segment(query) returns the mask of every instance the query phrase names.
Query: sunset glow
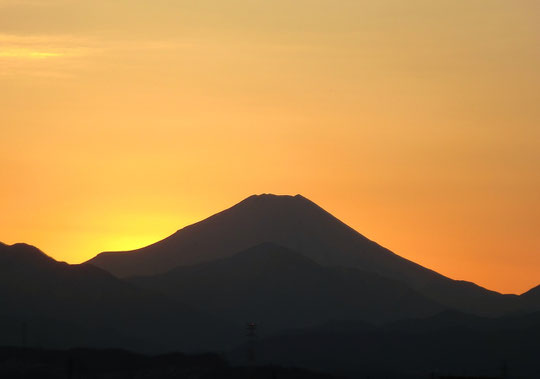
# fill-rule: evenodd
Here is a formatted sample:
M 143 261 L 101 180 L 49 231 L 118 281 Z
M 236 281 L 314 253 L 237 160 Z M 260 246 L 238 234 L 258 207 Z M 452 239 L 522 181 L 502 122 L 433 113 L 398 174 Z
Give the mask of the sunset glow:
M 135 249 L 157 241 L 181 228 L 231 206 L 250 195 L 262 193 L 302 194 L 369 238 L 408 259 L 455 279 L 469 280 L 499 292 L 521 293 L 540 283 L 540 1 L 416 0 L 271 0 L 188 0 L 0 1 L 0 210 L 0 242 L 30 242 L 58 260 L 79 263 L 103 251 Z

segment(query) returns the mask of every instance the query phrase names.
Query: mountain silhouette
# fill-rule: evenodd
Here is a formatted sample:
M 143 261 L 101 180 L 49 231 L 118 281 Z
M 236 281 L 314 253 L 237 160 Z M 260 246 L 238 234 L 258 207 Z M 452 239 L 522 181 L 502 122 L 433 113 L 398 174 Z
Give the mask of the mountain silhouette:
M 302 327 L 319 324 L 331 320 L 353 320 L 379 323 L 411 317 L 425 317 L 442 311 L 444 307 L 400 283 L 370 272 L 361 271 L 357 269 L 321 266 L 313 260 L 291 250 L 271 243 L 264 243 L 230 257 L 187 267 L 179 267 L 161 275 L 133 278 L 129 280 L 138 286 L 161 292 L 183 303 L 212 314 L 218 314 L 231 322 L 243 323 L 255 320 L 266 334 L 294 327 Z
M 187 266 L 228 257 L 261 243 L 270 242 L 286 247 L 303 255 L 323 266 L 337 266 L 355 268 L 401 282 L 444 306 L 483 315 L 498 315 L 521 309 L 523 303 L 516 295 L 504 295 L 485 289 L 470 282 L 452 280 L 395 254 L 387 249 L 368 239 L 301 195 L 283 196 L 266 194 L 251 196 L 234 206 L 202 221 L 184 228 L 163 240 L 149 246 L 129 252 L 107 252 L 99 254 L 89 262 L 120 277 L 162 274 L 178 266 Z
M 227 333 L 231 328 L 224 322 L 153 292 L 140 289 L 115 277 L 106 271 L 88 264 L 74 265 L 55 261 L 33 246 L 22 244 L 9 245 L 1 244 L 0 249 L 0 345 L 19 345 L 26 343 L 30 346 L 39 346 L 62 348 L 82 346 L 91 347 L 120 347 L 152 352 L 174 350 L 195 351 L 212 347 L 223 347 L 222 342 L 232 338 Z
M 193 256 L 183 264 L 168 263 L 173 267 L 165 272 L 120 278 L 90 263 L 72 265 L 54 260 L 36 248 L 27 244 L 0 245 L 0 346 L 22 346 L 26 348 L 120 348 L 150 354 L 179 351 L 189 353 L 206 351 L 223 352 L 235 363 L 246 363 L 246 351 L 256 351 L 257 363 L 303 367 L 359 377 L 427 377 L 433 372 L 468 372 L 483 376 L 496 376 L 504 362 L 517 377 L 538 377 L 540 320 L 540 286 L 520 296 L 504 296 L 467 283 L 451 280 L 403 259 L 363 237 L 302 197 L 263 196 L 248 199 L 238 210 L 247 232 L 245 239 L 239 226 L 229 225 L 228 210 L 219 214 L 226 219 L 200 228 L 191 241 L 207 256 L 199 258 Z M 230 254 L 225 248 L 268 238 L 302 246 L 302 252 L 275 242 L 262 242 Z M 477 301 L 478 315 L 449 305 L 454 296 L 462 303 Z M 257 323 L 257 341 L 246 347 L 245 322 Z M 427 288 L 419 285 L 420 279 L 408 280 L 415 273 L 429 279 Z M 258 235 L 248 234 L 275 224 L 277 228 Z M 302 221 L 292 216 L 306 208 Z M 169 250 L 171 256 L 183 255 L 182 250 Z M 126 253 L 122 259 L 130 259 L 139 253 Z M 382 270 L 388 262 L 393 263 L 388 271 Z M 225 238 L 232 230 L 234 238 Z M 212 254 L 209 245 L 219 251 Z M 288 226 L 294 231 L 284 234 Z

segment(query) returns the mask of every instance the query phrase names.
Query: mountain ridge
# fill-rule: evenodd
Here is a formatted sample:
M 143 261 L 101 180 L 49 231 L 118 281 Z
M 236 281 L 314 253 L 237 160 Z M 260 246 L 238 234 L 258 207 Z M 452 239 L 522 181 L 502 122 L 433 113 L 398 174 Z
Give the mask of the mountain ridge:
M 183 228 L 166 238 L 143 248 L 126 252 L 108 252 L 99 254 L 88 262 L 122 277 L 162 274 L 177 266 L 188 266 L 229 256 L 264 242 L 273 242 L 305 255 L 322 265 L 350 267 L 372 272 L 403 283 L 429 297 L 449 307 L 483 315 L 501 315 L 518 307 L 515 295 L 502 295 L 497 292 L 488 290 L 471 282 L 453 280 L 396 254 L 364 236 L 310 200 L 301 195 L 297 196 L 264 194 L 250 196 L 233 206 L 196 223 Z
M 259 230 L 248 230 L 252 223 L 259 223 L 263 227 L 271 227 L 277 229 L 278 238 L 284 239 L 290 235 L 294 235 L 292 227 L 296 227 L 293 222 L 289 222 L 290 230 L 272 224 L 268 225 L 272 221 L 286 221 L 292 219 L 299 224 L 310 220 L 308 216 L 318 217 L 322 222 L 314 228 L 317 233 L 327 232 L 332 229 L 342 235 L 348 234 L 347 238 L 355 238 L 365 244 L 364 250 L 377 249 L 377 253 L 401 261 L 401 264 L 410 265 L 431 275 L 442 276 L 434 271 L 401 257 L 366 237 L 331 214 L 315 203 L 300 194 L 294 196 L 286 195 L 263 194 L 250 196 L 235 205 L 193 224 L 180 229 L 168 237 L 142 248 L 130 251 L 108 252 L 101 253 L 88 261 L 121 277 L 152 273 L 163 273 L 176 265 L 188 265 L 234 254 L 240 251 L 264 242 L 274 242 L 301 252 L 309 247 L 303 245 L 306 241 L 290 241 L 283 243 L 273 240 L 273 236 L 266 238 L 261 238 L 264 233 Z M 244 218 L 241 232 L 250 235 L 257 235 L 258 239 L 253 242 L 245 242 L 243 246 L 229 249 L 225 252 L 216 253 L 208 259 L 199 252 L 195 257 L 185 257 L 190 251 L 180 251 L 171 251 L 176 254 L 177 262 L 172 262 L 170 254 L 165 254 L 162 250 L 188 249 L 195 244 L 191 241 L 187 241 L 187 246 L 173 246 L 183 242 L 178 240 L 190 238 L 185 234 L 190 233 L 205 234 L 200 231 L 201 227 L 208 229 L 209 224 L 231 224 L 235 217 Z M 316 261 L 329 265 L 342 265 L 338 257 L 344 258 L 340 248 L 331 252 L 325 250 L 325 246 L 318 246 L 312 243 Z M 155 254 L 164 260 L 158 263 L 146 260 L 144 264 L 138 267 L 128 263 L 125 258 L 128 257 L 141 263 L 143 256 Z M 125 260 L 118 265 L 116 260 Z M 287 246 L 294 242 L 297 246 Z M 195 241 L 200 244 L 204 241 Z M 155 264 L 161 267 L 156 269 Z

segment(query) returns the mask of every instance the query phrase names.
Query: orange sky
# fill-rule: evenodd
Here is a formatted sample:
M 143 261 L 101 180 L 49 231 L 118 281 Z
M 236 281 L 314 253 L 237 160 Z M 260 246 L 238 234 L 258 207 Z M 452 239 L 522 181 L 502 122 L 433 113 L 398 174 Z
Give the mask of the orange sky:
M 0 0 L 0 242 L 30 242 L 57 259 L 80 263 L 101 251 L 142 247 L 256 193 L 302 193 L 368 237 L 403 256 L 456 279 L 466 279 L 498 291 L 520 293 L 540 283 L 540 22 L 540 3 L 536 0 L 382 0 L 372 1 L 350 0 L 151 0 Z

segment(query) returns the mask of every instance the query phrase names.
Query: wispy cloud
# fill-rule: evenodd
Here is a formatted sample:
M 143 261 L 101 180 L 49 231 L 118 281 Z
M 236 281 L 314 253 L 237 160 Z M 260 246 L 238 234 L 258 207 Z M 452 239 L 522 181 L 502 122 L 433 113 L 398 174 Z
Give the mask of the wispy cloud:
M 73 62 L 80 58 L 95 54 L 100 51 L 95 41 L 67 36 L 49 35 L 24 35 L 0 34 L 0 76 L 25 74 L 28 75 L 51 76 L 55 77 L 60 76 L 71 76 L 70 70 L 71 66 L 67 64 L 67 61 Z
M 71 77 L 79 75 L 82 71 L 96 67 L 104 67 L 100 63 L 119 65 L 132 65 L 134 57 L 163 55 L 164 59 L 169 59 L 180 54 L 194 55 L 209 53 L 225 54 L 228 49 L 233 48 L 238 51 L 256 48 L 268 49 L 280 51 L 293 48 L 279 45 L 273 46 L 265 45 L 261 46 L 245 45 L 237 41 L 194 39 L 159 39 L 107 38 L 102 35 L 85 36 L 34 34 L 16 34 L 0 33 L 0 76 L 26 75 L 30 76 Z M 297 45 L 296 50 L 301 49 Z
M 28 35 L 0 34 L 0 75 L 31 75 L 63 77 L 76 75 L 77 71 L 85 67 L 90 67 L 89 62 L 93 62 L 97 59 L 115 56 L 115 62 L 130 61 L 129 57 L 142 52 L 155 55 L 167 51 L 193 49 L 198 45 L 192 42 L 181 42 L 166 40 L 107 39 L 102 37 L 78 37 L 66 35 Z
M 0 54 L 6 56 L 31 57 L 33 54 L 24 54 L 24 52 L 50 53 L 56 56 L 65 56 L 84 55 L 92 50 L 96 50 L 95 42 L 88 39 L 76 38 L 68 36 L 48 35 L 28 35 L 0 34 Z

